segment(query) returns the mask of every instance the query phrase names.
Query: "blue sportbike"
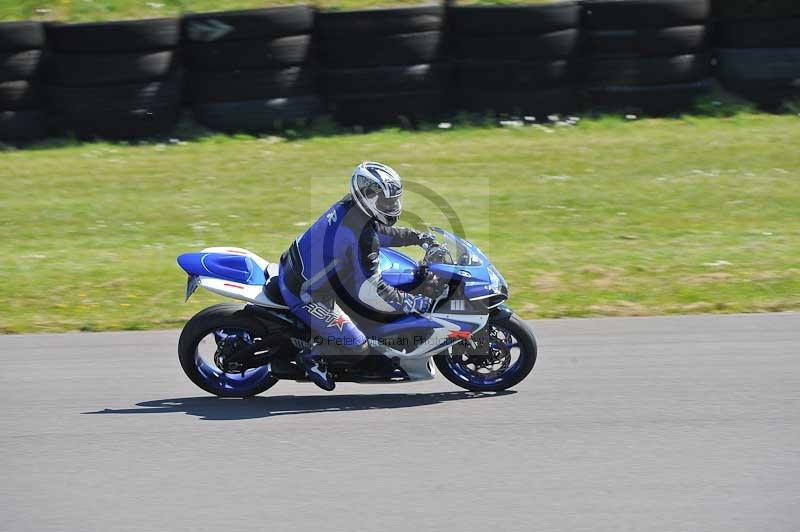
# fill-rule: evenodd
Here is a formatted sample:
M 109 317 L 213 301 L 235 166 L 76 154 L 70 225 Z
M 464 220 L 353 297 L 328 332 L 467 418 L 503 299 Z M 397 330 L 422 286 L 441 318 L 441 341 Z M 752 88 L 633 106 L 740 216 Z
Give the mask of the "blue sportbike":
M 391 248 L 381 248 L 379 261 L 382 278 L 388 283 L 406 292 L 425 294 L 435 300 L 430 313 L 402 315 L 390 321 L 355 320 L 368 337 L 370 348 L 365 356 L 348 356 L 335 353 L 325 357 L 326 366 L 337 382 L 396 383 L 434 379 L 437 370 L 454 384 L 471 391 L 496 391 L 508 389 L 522 381 L 533 369 L 537 356 L 537 346 L 532 329 L 504 304 L 508 297 L 508 287 L 503 277 L 474 244 L 440 228 L 431 228 L 441 242 L 426 248 L 424 257 L 419 262 Z M 213 247 L 200 252 L 180 255 L 177 262 L 188 274 L 187 301 L 199 286 L 217 294 L 245 302 L 218 304 L 202 310 L 188 321 L 182 331 L 178 347 L 180 363 L 187 376 L 204 391 L 223 397 L 245 397 L 262 393 L 282 379 L 310 382 L 294 361 L 298 351 L 325 340 L 292 315 L 282 299 L 278 285 L 278 264 L 270 262 L 247 250 L 234 247 Z

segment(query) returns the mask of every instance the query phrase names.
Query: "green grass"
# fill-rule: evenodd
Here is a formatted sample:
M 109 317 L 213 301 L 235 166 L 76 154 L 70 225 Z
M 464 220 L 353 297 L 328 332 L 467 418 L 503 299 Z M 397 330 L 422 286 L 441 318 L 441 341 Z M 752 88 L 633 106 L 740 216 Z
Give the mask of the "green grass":
M 421 184 L 445 198 L 463 220 L 467 234 L 491 257 L 510 283 L 513 307 L 528 319 L 536 317 L 756 311 L 800 309 L 800 117 L 745 114 L 727 118 L 707 118 L 583 121 L 579 126 L 506 128 L 466 126 L 413 132 L 396 130 L 294 139 L 211 136 L 184 143 L 129 145 L 103 143 L 47 145 L 32 149 L 0 151 L 0 219 L 4 236 L 0 244 L 0 332 L 154 328 L 176 326 L 199 309 L 220 299 L 206 292 L 183 304 L 184 276 L 175 263 L 175 255 L 213 245 L 239 245 L 275 260 L 297 234 L 346 191 L 349 173 L 356 163 L 367 158 L 395 165 L 409 183 Z M 406 199 L 407 223 L 448 223 L 427 193 L 411 192 Z
M 77 22 L 89 21 L 151 18 L 175 16 L 185 12 L 200 12 L 257 8 L 304 3 L 323 9 L 364 9 L 378 7 L 388 7 L 420 4 L 419 0 L 311 0 L 307 2 L 300 2 L 292 0 L 230 0 L 223 2 L 215 0 L 61 0 L 51 1 L 29 0 L 0 0 L 0 20 L 55 20 Z M 548 3 L 555 0 L 479 0 L 462 3 L 503 4 Z

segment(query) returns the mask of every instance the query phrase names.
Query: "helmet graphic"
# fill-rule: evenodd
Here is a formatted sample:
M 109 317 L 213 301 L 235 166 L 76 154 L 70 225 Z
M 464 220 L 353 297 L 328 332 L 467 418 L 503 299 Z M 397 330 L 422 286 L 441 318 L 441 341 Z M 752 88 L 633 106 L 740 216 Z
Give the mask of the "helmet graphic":
M 355 168 L 351 178 L 351 194 L 355 202 L 364 213 L 384 224 L 392 226 L 397 221 L 402 211 L 402 201 L 403 187 L 399 174 L 388 166 L 380 163 L 367 161 L 362 163 Z

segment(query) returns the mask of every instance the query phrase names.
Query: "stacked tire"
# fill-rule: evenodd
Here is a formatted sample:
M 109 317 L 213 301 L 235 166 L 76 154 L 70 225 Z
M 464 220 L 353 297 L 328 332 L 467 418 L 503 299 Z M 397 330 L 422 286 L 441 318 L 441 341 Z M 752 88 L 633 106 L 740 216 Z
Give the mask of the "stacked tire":
M 723 86 L 727 89 L 745 96 L 768 108 L 777 107 L 782 101 L 800 98 L 800 1 L 777 0 L 759 1 L 727 0 L 715 6 L 717 21 L 717 74 Z
M 313 61 L 312 36 L 314 11 L 305 5 L 251 10 L 187 15 L 183 22 L 184 51 L 188 74 L 187 97 L 197 120 L 211 129 L 229 132 L 246 132 L 255 133 L 279 129 L 305 122 L 319 115 L 321 106 L 317 88 L 316 68 Z
M 40 81 L 40 75 L 43 58 L 45 38 L 43 28 L 39 22 L 0 22 L 0 142 L 23 142 L 43 137 L 46 132 L 46 118 Z
M 73 134 L 79 138 L 104 138 L 125 140 L 161 136 L 169 133 L 175 126 L 180 114 L 180 98 L 181 76 L 178 54 L 175 49 L 179 43 L 179 23 L 177 19 L 158 19 L 72 24 L 52 24 L 46 27 L 48 44 L 52 52 L 52 61 L 48 64 L 49 93 L 53 122 L 60 133 Z
M 399 8 L 352 11 L 323 12 L 317 13 L 316 26 L 320 44 L 320 60 L 323 71 L 323 92 L 329 108 L 337 121 L 346 125 L 374 125 L 411 123 L 436 117 L 441 112 L 443 92 L 447 81 L 448 70 L 442 55 L 444 16 L 444 9 L 440 4 Z
M 467 111 L 507 113 L 521 115 L 542 115 L 571 112 L 577 109 L 579 104 L 578 75 L 578 56 L 581 38 L 580 22 L 581 10 L 577 3 L 563 2 L 549 5 L 507 6 L 467 6 L 450 8 L 449 13 L 453 35 L 452 50 L 456 59 L 453 98 L 459 108 Z
M 584 25 L 586 29 L 586 53 L 585 79 L 591 107 L 597 110 L 642 112 L 652 114 L 667 114 L 690 109 L 697 98 L 711 88 L 710 72 L 711 62 L 708 33 L 710 10 L 709 0 L 585 0 L 584 5 Z

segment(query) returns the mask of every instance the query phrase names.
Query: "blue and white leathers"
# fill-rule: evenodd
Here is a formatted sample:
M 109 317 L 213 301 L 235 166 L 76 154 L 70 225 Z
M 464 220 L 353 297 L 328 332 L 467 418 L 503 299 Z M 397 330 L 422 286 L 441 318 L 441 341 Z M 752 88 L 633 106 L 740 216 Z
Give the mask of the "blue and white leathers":
M 420 234 L 414 230 L 389 227 L 374 220 L 359 209 L 349 195 L 342 200 L 334 204 L 298 238 L 282 256 L 279 281 L 282 296 L 292 312 L 328 343 L 337 346 L 356 349 L 365 348 L 366 336 L 354 323 L 349 314 L 342 310 L 337 301 L 358 317 L 371 320 L 378 314 L 405 314 L 418 310 L 424 310 L 431 304 L 427 297 L 408 294 L 385 282 L 379 270 L 380 247 L 414 245 L 420 243 Z

